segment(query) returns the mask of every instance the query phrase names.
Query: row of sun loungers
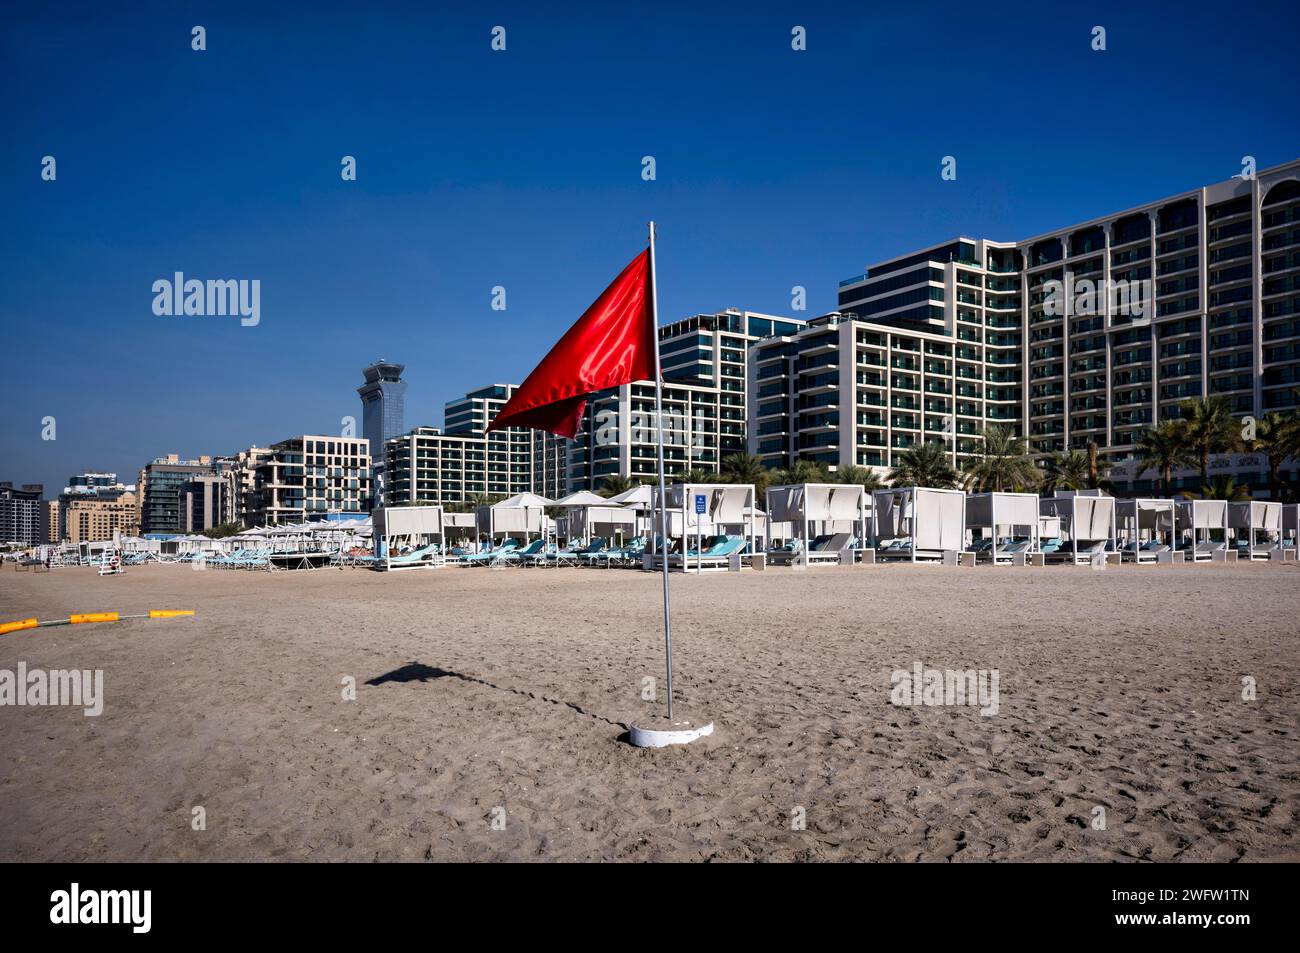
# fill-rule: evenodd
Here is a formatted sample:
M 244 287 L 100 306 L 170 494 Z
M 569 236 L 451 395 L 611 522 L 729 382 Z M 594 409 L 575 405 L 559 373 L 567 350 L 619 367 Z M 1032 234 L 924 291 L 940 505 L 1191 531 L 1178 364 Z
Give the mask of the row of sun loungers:
M 539 539 L 521 547 L 517 540 L 507 539 L 490 549 L 471 553 L 453 553 L 448 561 L 464 566 L 485 566 L 489 568 L 557 568 L 585 566 L 603 568 L 639 565 L 645 546 L 644 537 L 636 537 L 623 546 L 611 546 L 605 538 L 597 538 L 585 544 L 573 544 L 562 549 Z

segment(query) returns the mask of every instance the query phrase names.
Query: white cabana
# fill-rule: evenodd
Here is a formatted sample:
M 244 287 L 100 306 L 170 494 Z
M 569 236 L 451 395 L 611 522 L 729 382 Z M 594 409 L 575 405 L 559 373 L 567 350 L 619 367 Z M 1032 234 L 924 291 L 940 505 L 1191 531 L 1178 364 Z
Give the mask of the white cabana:
M 609 498 L 606 502 L 611 504 L 624 506 L 630 508 L 649 511 L 653 507 L 655 498 L 655 489 L 649 484 L 642 484 Z
M 557 521 L 557 536 L 572 540 L 590 540 L 596 538 L 617 539 L 620 543 L 626 538 L 637 535 L 637 515 L 635 510 L 614 503 L 610 500 L 584 489 L 556 501 L 554 505 L 565 510 L 566 514 Z
M 387 570 L 442 567 L 445 561 L 446 529 L 442 506 L 424 506 L 384 507 L 372 512 L 373 535 L 375 542 L 375 567 Z
M 443 526 L 447 545 L 451 546 L 461 542 L 471 544 L 477 549 L 477 514 L 472 512 L 453 513 L 444 510 L 443 517 Z
M 968 495 L 966 499 L 965 524 L 970 531 L 980 531 L 982 538 L 972 541 L 978 559 L 986 559 L 995 565 L 1027 564 L 1031 556 L 1040 551 L 1040 527 L 1039 496 L 1031 493 L 1001 492 L 985 492 Z M 985 528 L 991 532 L 986 546 L 981 534 Z
M 876 558 L 959 563 L 964 561 L 960 555 L 964 549 L 966 494 L 960 490 L 907 487 L 879 490 L 873 494 L 875 534 L 877 541 Z
M 612 505 L 619 505 L 632 510 L 637 514 L 636 533 L 648 535 L 652 533 L 657 518 L 653 511 L 655 495 L 655 489 L 650 484 L 641 484 L 612 497 L 607 501 Z
M 1068 559 L 1071 563 L 1091 562 L 1097 557 L 1110 561 L 1119 560 L 1119 555 L 1115 550 L 1116 514 L 1115 499 L 1095 491 L 1076 492 L 1072 491 L 1058 491 L 1054 497 L 1040 499 L 1040 516 L 1059 517 L 1061 525 L 1061 540 L 1068 545 L 1057 547 L 1042 546 L 1045 556 Z
M 554 505 L 552 501 L 534 493 L 520 493 L 489 506 L 482 506 L 477 509 L 478 527 L 480 534 L 486 534 L 491 541 L 499 535 L 521 537 L 526 541 L 532 536 L 547 536 L 553 524 L 545 514 L 545 508 Z
M 1227 524 L 1236 539 L 1236 546 L 1239 557 L 1251 560 L 1269 560 L 1273 552 L 1281 549 L 1282 504 L 1278 502 L 1251 501 L 1247 502 L 1232 502 L 1228 503 Z
M 1116 506 L 1116 532 L 1122 559 L 1138 563 L 1183 562 L 1183 554 L 1176 551 L 1177 539 L 1177 506 L 1172 499 L 1117 499 Z
M 1296 550 L 1300 543 L 1300 504 L 1284 504 L 1282 510 L 1282 540 L 1285 548 Z
M 666 487 L 668 565 L 699 572 L 708 569 L 739 569 L 745 549 L 751 554 L 757 551 L 755 525 L 756 504 L 754 486 L 750 484 L 673 484 Z M 654 490 L 654 532 L 650 534 L 650 545 L 644 561 L 645 568 L 654 568 L 663 554 L 659 552 L 658 489 Z M 709 546 L 702 545 L 708 537 L 722 537 Z M 727 529 L 740 527 L 743 533 L 732 536 Z
M 771 523 L 790 524 L 796 548 L 771 554 L 784 557 L 787 552 L 792 565 L 800 568 L 819 563 L 838 564 L 843 560 L 842 553 L 853 553 L 855 539 L 858 549 L 865 546 L 869 533 L 871 506 L 865 490 L 860 484 L 823 484 L 804 483 L 771 487 L 766 492 L 767 520 Z
M 1226 501 L 1218 500 L 1177 500 L 1177 524 L 1181 532 L 1190 533 L 1190 538 L 1183 549 L 1193 561 L 1231 561 L 1237 559 L 1235 551 L 1229 552 L 1227 543 L 1228 505 Z

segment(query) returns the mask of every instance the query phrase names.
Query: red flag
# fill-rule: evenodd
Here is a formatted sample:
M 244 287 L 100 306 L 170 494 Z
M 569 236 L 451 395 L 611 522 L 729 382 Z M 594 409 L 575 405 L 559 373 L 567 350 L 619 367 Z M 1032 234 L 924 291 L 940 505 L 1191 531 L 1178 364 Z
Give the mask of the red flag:
M 523 383 L 488 427 L 488 432 L 509 427 L 535 428 L 570 438 L 575 436 L 589 394 L 635 381 L 655 379 L 655 329 L 650 302 L 649 250 L 635 258 L 571 327 Z

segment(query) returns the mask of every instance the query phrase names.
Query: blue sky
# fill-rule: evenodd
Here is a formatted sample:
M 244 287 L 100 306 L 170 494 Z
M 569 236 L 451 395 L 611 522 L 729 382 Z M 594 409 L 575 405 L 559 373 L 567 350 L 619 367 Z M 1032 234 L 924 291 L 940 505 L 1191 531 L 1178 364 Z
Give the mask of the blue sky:
M 441 424 L 443 402 L 482 384 L 520 379 L 643 243 L 647 219 L 658 219 L 661 320 L 732 306 L 789 314 L 791 286 L 808 288 L 808 316 L 834 308 L 836 283 L 874 262 L 963 233 L 1010 241 L 1232 176 L 1248 153 L 1263 167 L 1300 157 L 1295 5 L 1128 4 L 952 4 L 873 11 L 864 4 L 745 3 L 735 15 L 690 3 L 568 5 L 562 14 L 529 3 L 439 11 L 421 4 L 236 4 L 30 5 L 8 11 L 0 40 L 0 329 L 5 383 L 0 414 L 0 479 L 58 486 L 83 469 L 115 469 L 128 480 L 155 455 L 225 453 L 307 432 L 336 433 L 343 415 L 359 415 L 360 367 L 379 356 L 407 364 L 407 424 Z M 178 270 L 190 277 L 260 279 L 261 324 L 246 328 L 230 317 L 155 317 L 151 283 Z M 341 156 L 357 157 L 357 182 L 340 180 Z M 807 27 L 808 51 L 791 51 L 790 28 Z M 940 180 L 942 156 L 957 157 L 957 181 Z M 641 156 L 655 156 L 658 181 L 641 180 Z M 42 156 L 57 158 L 57 181 L 40 180 Z M 1107 51 L 1090 49 L 1092 26 L 1107 28 Z M 507 311 L 490 309 L 492 286 L 507 288 Z M 193 25 L 207 28 L 207 51 L 190 49 Z M 490 30 L 506 27 L 507 51 L 492 52 Z M 57 418 L 57 440 L 40 440 L 44 416 Z

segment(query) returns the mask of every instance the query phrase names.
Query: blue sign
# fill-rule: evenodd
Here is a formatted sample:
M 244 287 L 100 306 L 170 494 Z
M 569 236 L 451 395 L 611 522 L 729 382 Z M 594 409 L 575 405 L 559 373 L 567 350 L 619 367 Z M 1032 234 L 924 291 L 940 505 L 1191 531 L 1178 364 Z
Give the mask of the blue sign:
M 706 513 L 706 499 L 705 495 L 698 494 L 694 496 L 695 509 L 695 513 L 702 515 Z

